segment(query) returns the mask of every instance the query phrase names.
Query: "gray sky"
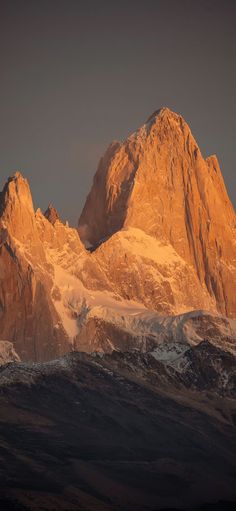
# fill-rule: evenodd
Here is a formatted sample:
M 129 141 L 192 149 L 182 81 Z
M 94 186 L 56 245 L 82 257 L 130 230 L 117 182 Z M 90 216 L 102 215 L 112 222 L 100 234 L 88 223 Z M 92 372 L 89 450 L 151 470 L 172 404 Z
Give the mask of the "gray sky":
M 0 0 L 0 91 L 0 184 L 2 188 L 6 178 L 18 168 L 29 179 L 36 207 L 45 208 L 52 201 L 62 217 L 75 224 L 82 208 L 100 157 L 112 139 L 122 140 L 144 122 L 153 111 L 162 106 L 166 106 L 183 115 L 190 126 L 204 155 L 217 154 L 231 199 L 236 205 L 236 150 L 235 146 L 236 92 L 236 2 L 232 0 L 116 0 L 88 0 L 84 1 L 62 0 Z

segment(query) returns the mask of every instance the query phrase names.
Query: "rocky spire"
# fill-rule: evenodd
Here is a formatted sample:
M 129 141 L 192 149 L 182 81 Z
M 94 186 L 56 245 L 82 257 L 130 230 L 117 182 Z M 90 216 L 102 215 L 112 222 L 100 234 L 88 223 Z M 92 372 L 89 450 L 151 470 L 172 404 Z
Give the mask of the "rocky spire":
M 26 244 L 26 246 L 30 245 L 33 250 L 34 246 L 39 244 L 39 240 L 35 220 L 35 215 L 31 193 L 27 178 L 26 180 L 18 170 L 13 176 L 9 178 L 2 191 L 0 197 L 0 222 L 2 228 L 6 228 L 10 236 L 12 236 L 19 241 Z
M 51 203 L 50 203 L 44 214 L 44 215 L 51 224 L 54 225 L 56 221 L 60 221 L 60 219 L 57 211 Z

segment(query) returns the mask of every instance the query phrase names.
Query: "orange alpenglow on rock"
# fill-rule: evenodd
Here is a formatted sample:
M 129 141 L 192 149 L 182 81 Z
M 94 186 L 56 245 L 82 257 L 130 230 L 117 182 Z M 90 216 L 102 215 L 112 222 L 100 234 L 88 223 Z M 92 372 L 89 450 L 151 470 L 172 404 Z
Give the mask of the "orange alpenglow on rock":
M 163 108 L 152 115 L 144 125 L 122 143 L 113 142 L 101 160 L 89 195 L 80 218 L 78 231 L 62 223 L 55 208 L 50 204 L 44 216 L 39 208 L 35 213 L 28 181 L 18 172 L 9 179 L 0 195 L 0 341 L 11 341 L 21 360 L 49 360 L 74 349 L 88 352 L 138 349 L 145 352 L 162 343 L 177 342 L 195 344 L 206 338 L 224 349 L 236 352 L 236 322 L 231 319 L 236 317 L 236 226 L 235 213 L 227 194 L 216 157 L 212 156 L 204 160 L 189 128 L 181 116 Z M 80 238 L 90 250 L 85 249 Z
M 50 248 L 55 250 L 62 248 L 66 242 L 71 253 L 74 249 L 77 254 L 84 250 L 76 229 L 71 229 L 58 222 L 58 228 L 54 228 L 42 214 L 39 209 L 35 215 L 29 184 L 20 172 L 16 172 L 13 177 L 9 178 L 0 195 L 0 339 L 12 341 L 17 352 L 23 360 L 48 360 L 66 352 L 71 345 L 54 305 L 52 298 L 54 271 L 48 260 L 48 252 Z M 44 228 L 43 221 L 48 229 Z M 53 233 L 49 232 L 51 227 Z
M 154 113 L 145 124 L 122 143 L 112 143 L 101 160 L 79 221 L 79 226 L 86 225 L 87 241 L 95 245 L 121 229 L 133 227 L 140 229 L 148 235 L 164 243 L 169 243 L 183 260 L 193 268 L 200 284 L 206 288 L 209 295 L 216 303 L 216 307 L 220 312 L 229 316 L 235 316 L 236 310 L 236 222 L 234 210 L 227 193 L 216 156 L 211 156 L 204 160 L 187 124 L 182 117 L 166 108 L 162 108 Z

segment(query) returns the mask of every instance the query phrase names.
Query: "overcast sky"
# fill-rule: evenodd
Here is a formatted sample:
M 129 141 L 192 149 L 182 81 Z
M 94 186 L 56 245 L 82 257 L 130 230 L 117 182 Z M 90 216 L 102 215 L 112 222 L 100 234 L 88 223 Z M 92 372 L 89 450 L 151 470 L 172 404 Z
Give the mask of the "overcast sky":
M 204 156 L 217 154 L 231 199 L 236 204 L 236 150 L 235 146 L 236 92 L 236 1 L 232 0 L 116 0 L 97 0 L 91 1 L 55 0 L 0 0 L 0 71 L 0 184 L 2 188 L 6 178 L 18 168 L 29 179 L 35 204 L 44 210 L 51 201 L 62 217 L 75 224 L 82 208 L 100 157 L 112 139 L 123 139 L 143 123 L 152 112 L 164 105 L 183 115 L 190 126 Z

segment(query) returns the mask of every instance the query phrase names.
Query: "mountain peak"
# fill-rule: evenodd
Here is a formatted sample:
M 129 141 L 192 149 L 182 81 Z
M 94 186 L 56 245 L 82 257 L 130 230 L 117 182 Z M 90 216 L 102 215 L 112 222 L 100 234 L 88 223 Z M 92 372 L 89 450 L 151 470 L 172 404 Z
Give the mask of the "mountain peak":
M 140 229 L 149 236 L 171 244 L 181 258 L 193 267 L 201 283 L 207 286 L 208 291 L 218 305 L 220 313 L 235 314 L 236 303 L 230 282 L 231 278 L 230 262 L 235 256 L 234 234 L 235 214 L 227 194 L 216 156 L 204 160 L 188 125 L 181 116 L 164 107 L 153 112 L 146 123 L 116 148 L 112 154 L 102 160 L 94 180 L 92 189 L 87 199 L 79 221 L 79 226 L 86 225 L 87 240 L 95 246 L 119 230 L 132 227 Z M 225 262 L 221 267 L 217 262 L 220 256 Z
M 16 170 L 12 178 L 16 180 L 17 179 L 25 179 L 22 174 L 18 169 L 17 172 Z
M 27 193 L 31 195 L 30 188 L 27 180 L 20 171 L 17 170 L 13 175 L 9 177 L 4 187 L 3 191 L 4 193 L 4 190 L 11 194 L 18 193 L 23 193 L 23 188 L 25 193 L 27 189 Z
M 45 218 L 53 225 L 54 225 L 56 221 L 60 221 L 60 218 L 57 211 L 55 207 L 50 203 L 44 214 Z
M 9 177 L 1 193 L 0 199 L 1 205 L 1 215 L 8 208 L 10 203 L 13 205 L 13 210 L 17 204 L 21 204 L 28 208 L 32 214 L 34 213 L 33 206 L 32 198 L 30 188 L 27 179 L 23 177 L 23 175 L 18 171 L 16 171 L 13 176 Z
M 15 174 L 8 179 L 0 195 L 0 225 L 8 230 L 9 235 L 21 242 L 29 245 L 31 244 L 34 248 L 37 244 L 37 251 L 39 254 L 40 250 L 38 247 L 38 237 L 35 222 L 35 215 L 30 187 L 28 182 L 18 170 Z
M 178 114 L 174 112 L 167 107 L 161 107 L 153 112 L 148 118 L 146 122 L 148 123 L 149 122 L 152 120 L 156 119 L 156 118 L 164 115 L 171 116 L 178 116 Z
M 9 190 L 10 187 L 11 189 L 11 183 L 13 183 L 17 185 L 19 184 L 26 183 L 29 190 L 29 187 L 27 179 L 25 178 L 24 177 L 21 172 L 17 170 L 13 175 L 8 178 L 3 189 L 3 192 Z M 13 186 L 11 191 L 13 191 Z

